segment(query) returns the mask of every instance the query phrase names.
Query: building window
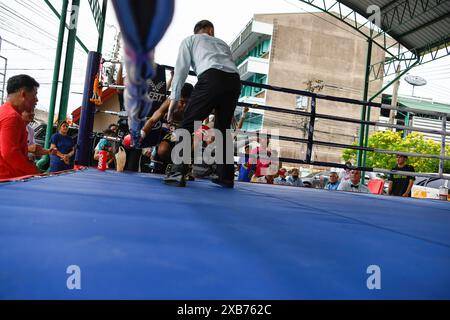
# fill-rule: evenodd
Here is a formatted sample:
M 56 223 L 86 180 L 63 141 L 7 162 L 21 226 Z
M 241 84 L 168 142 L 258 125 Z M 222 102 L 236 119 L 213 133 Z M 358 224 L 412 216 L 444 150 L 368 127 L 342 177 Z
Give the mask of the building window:
M 243 130 L 250 131 L 257 131 L 262 129 L 263 123 L 263 114 L 250 112 L 247 114 L 247 118 L 243 125 Z
M 266 39 L 265 41 L 264 39 L 262 46 L 263 44 L 263 54 L 262 52 L 261 56 L 268 52 L 270 47 L 270 43 L 271 41 L 270 39 Z
M 267 82 L 267 76 L 265 75 L 257 74 L 259 75 L 255 75 L 254 82 L 260 84 L 266 84 Z M 262 88 L 254 87 L 253 94 L 254 96 L 263 90 Z
M 262 91 L 263 89 L 255 87 L 247 86 L 243 86 L 240 97 L 252 97 L 256 95 Z M 261 74 L 254 74 L 248 81 L 260 84 L 266 84 L 267 82 L 267 75 Z
M 250 57 L 254 57 L 259 58 L 261 57 L 269 51 L 270 47 L 271 39 L 267 39 L 258 43 L 253 47 L 243 56 L 236 60 L 236 65 L 239 65 L 248 58 Z
M 300 95 L 297 95 L 296 98 L 296 110 L 307 110 L 308 107 L 309 97 Z

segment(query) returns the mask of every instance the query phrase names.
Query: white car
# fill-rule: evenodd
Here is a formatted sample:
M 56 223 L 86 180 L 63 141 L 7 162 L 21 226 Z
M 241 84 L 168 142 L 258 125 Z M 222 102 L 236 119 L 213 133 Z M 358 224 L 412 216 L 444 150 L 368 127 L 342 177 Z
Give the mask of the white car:
M 450 186 L 449 180 L 445 179 L 435 178 L 425 178 L 417 177 L 415 183 L 412 188 L 411 193 L 412 197 L 416 198 L 439 199 L 439 190 L 441 186 L 445 186 L 445 187 L 449 188 Z M 450 201 L 450 196 L 448 196 L 448 200 Z

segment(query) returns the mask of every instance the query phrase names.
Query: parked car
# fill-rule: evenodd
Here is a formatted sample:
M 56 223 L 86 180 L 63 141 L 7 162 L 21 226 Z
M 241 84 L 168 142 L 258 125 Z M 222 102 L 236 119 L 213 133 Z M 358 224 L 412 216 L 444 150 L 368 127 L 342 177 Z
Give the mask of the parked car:
M 323 187 L 328 181 L 330 175 L 330 171 L 322 171 L 320 172 L 312 173 L 302 178 L 302 180 L 304 187 L 317 188 L 323 188 Z M 321 176 L 323 177 L 322 181 L 322 185 L 321 182 Z
M 439 199 L 439 190 L 441 186 L 450 187 L 450 179 L 433 178 L 429 178 L 417 177 L 411 191 L 412 197 L 417 198 Z M 450 201 L 450 197 L 448 197 L 449 202 Z

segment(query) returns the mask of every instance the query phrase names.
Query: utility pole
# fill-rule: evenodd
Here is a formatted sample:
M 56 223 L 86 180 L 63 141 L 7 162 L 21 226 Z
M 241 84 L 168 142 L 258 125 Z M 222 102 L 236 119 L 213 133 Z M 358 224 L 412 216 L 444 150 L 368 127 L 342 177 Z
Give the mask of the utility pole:
M 308 108 L 313 116 L 310 119 L 310 125 L 309 130 L 305 120 L 304 127 L 304 134 L 308 133 L 308 141 L 309 139 L 308 145 L 307 156 L 307 161 L 311 161 L 311 156 L 310 152 L 312 153 L 313 146 L 312 142 L 313 136 L 313 131 L 308 131 L 311 130 L 311 120 L 312 122 L 312 130 L 314 130 L 314 122 L 319 121 L 315 119 L 316 105 L 316 100 L 310 97 L 308 104 Z M 319 79 L 313 79 L 305 82 L 307 86 L 307 90 L 312 93 L 316 92 L 316 90 L 319 92 L 323 90 L 324 86 L 324 81 Z M 317 151 L 314 157 L 317 161 Z M 312 166 L 309 167 L 312 168 Z
M 399 79 L 394 83 L 393 90 L 392 99 L 391 104 L 395 107 L 397 107 L 398 101 L 398 92 L 400 83 L 400 79 Z M 396 110 L 390 110 L 389 123 L 390 124 L 394 124 L 396 115 Z M 396 69 L 396 76 L 399 77 L 400 75 L 400 65 L 399 63 Z M 393 131 L 394 131 L 394 128 L 389 129 Z
M 306 84 L 306 90 L 312 93 L 316 92 L 316 90 L 319 92 L 323 90 L 324 86 L 324 80 L 314 79 L 313 80 L 309 80 L 303 83 Z M 311 100 L 312 99 L 308 98 L 308 110 L 311 110 Z M 306 121 L 303 126 L 304 128 L 304 132 L 306 132 L 306 127 L 307 129 Z
M 0 55 L 0 78 L 2 78 L 2 81 L 0 87 L 0 105 L 4 103 L 5 96 L 6 82 L 7 62 L 8 61 L 6 57 L 1 56 L 1 53 Z M 0 37 L 0 54 L 1 52 L 2 42 L 3 40 L 1 36 Z M 4 62 L 4 66 L 2 68 L 2 61 Z
M 121 33 L 120 31 L 116 33 L 115 42 L 113 49 L 113 52 L 111 60 L 114 61 L 118 61 L 119 59 L 120 47 Z M 116 68 L 116 64 L 114 63 L 112 63 L 110 69 L 110 71 L 108 75 L 108 84 L 113 84 L 115 83 L 114 79 Z

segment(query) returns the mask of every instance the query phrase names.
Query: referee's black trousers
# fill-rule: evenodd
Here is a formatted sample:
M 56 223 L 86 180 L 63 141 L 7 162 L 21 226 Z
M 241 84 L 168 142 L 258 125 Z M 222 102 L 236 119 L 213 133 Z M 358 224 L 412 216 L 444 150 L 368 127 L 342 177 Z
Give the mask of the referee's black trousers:
M 215 69 L 209 69 L 199 76 L 198 81 L 190 98 L 184 114 L 184 119 L 182 124 L 182 128 L 186 129 L 192 134 L 194 130 L 194 121 L 202 121 L 210 115 L 213 109 L 215 110 L 214 128 L 221 132 L 223 139 L 223 158 L 217 165 L 217 173 L 220 180 L 234 180 L 234 163 L 226 163 L 226 156 L 227 152 L 234 156 L 234 147 L 226 148 L 226 139 L 231 142 L 231 137 L 227 137 L 226 130 L 230 128 L 237 102 L 240 95 L 241 87 L 239 74 L 226 72 Z M 233 156 L 228 155 L 228 159 L 233 159 Z

